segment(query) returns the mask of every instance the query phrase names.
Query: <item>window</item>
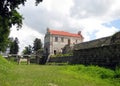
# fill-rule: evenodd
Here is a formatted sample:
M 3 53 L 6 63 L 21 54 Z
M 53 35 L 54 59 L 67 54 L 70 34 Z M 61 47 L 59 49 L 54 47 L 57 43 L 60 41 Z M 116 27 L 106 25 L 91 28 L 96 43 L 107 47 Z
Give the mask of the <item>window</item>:
M 77 39 L 76 42 L 77 44 Z
M 69 38 L 68 40 L 68 44 L 72 43 L 71 42 Z
M 61 37 L 61 42 L 64 42 L 64 39 L 65 38 Z
M 58 42 L 58 37 L 55 37 L 55 42 Z

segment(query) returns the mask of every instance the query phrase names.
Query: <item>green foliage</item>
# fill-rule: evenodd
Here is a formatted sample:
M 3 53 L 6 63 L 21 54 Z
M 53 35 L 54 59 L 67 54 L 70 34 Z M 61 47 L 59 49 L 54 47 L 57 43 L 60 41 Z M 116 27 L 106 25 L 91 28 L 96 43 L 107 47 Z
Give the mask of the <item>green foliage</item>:
M 120 82 L 116 81 L 116 79 L 105 78 L 98 77 L 101 75 L 101 71 L 105 71 L 104 70 L 108 72 L 108 71 L 112 71 L 114 74 L 114 71 L 102 68 L 94 67 L 89 66 L 91 67 L 91 68 L 83 66 L 79 65 L 75 66 L 52 66 L 48 65 L 44 66 L 38 65 L 28 65 L 22 64 L 24 65 L 16 65 L 16 66 L 13 70 L 14 72 L 10 75 L 9 76 L 4 82 L 6 81 L 7 83 L 7 85 L 5 84 L 3 84 L 3 80 L 0 84 L 2 83 L 3 85 L 7 86 L 11 86 L 15 85 L 16 86 L 20 86 L 24 84 L 24 86 L 119 86 L 120 84 Z M 93 75 L 95 76 L 91 76 L 92 75 Z M 88 70 L 86 69 L 88 68 Z M 98 72 L 96 73 L 94 72 Z M 93 74 L 95 73 L 95 75 Z
M 10 54 L 17 54 L 19 50 L 18 39 L 16 37 L 15 40 L 11 41 L 10 46 Z
M 117 67 L 115 70 L 115 76 L 114 77 L 116 78 L 120 78 L 120 67 Z
M 22 53 L 24 54 L 28 54 L 28 55 L 32 53 L 32 46 L 30 45 L 28 46 L 26 46 Z
M 8 27 L 5 26 L 8 24 L 4 23 L 6 24 L 3 24 L 4 21 L 2 21 L 2 17 L 0 15 L 0 51 L 4 51 L 6 47 L 8 42 L 8 38 L 10 30 L 9 31 Z M 5 18 L 4 20 L 6 20 Z
M 7 42 L 10 31 L 10 29 L 12 26 L 13 25 L 17 25 L 17 27 L 21 27 L 22 25 L 22 18 L 23 20 L 22 14 L 21 16 L 17 10 L 19 9 L 19 5 L 22 5 L 20 4 L 24 5 L 26 1 L 27 0 L 1 0 L 0 3 L 0 51 L 4 51 L 7 45 Z M 35 4 L 37 5 L 43 0 L 34 0 L 36 1 Z
M 5 58 L 0 55 L 0 86 L 9 86 L 7 81 L 6 80 L 11 72 L 11 69 L 14 67 L 12 63 L 8 62 Z
M 44 51 L 43 49 L 38 49 L 40 50 L 37 50 L 36 54 L 40 56 L 42 56 Z
M 23 19 L 21 15 L 18 13 L 17 9 L 19 9 L 19 5 L 22 5 L 20 4 L 24 5 L 26 1 L 27 0 L 13 0 L 15 1 L 11 0 L 4 0 L 0 1 L 0 15 L 1 19 L 0 17 L 1 21 L 0 19 L 1 22 L 3 20 L 2 24 L 3 22 L 3 27 L 5 25 L 7 27 L 11 27 L 13 25 L 17 24 L 19 26 L 23 25 L 22 24 L 22 19 Z M 36 0 L 35 4 L 36 3 L 37 4 L 41 2 L 43 0 Z
M 72 53 L 68 54 L 70 53 L 66 54 L 61 54 L 51 55 L 51 58 L 63 57 L 69 56 L 73 56 L 73 54 Z
M 9 67 L 13 66 L 12 65 L 6 60 L 2 57 L 0 57 L 0 85 L 3 86 L 20 86 L 24 84 L 24 86 L 120 86 L 119 77 L 117 82 L 116 78 L 113 78 L 114 74 L 115 74 L 113 70 L 103 68 L 92 66 L 87 66 L 87 67 L 83 65 L 76 65 L 72 66 L 68 65 L 62 66 L 55 66 L 45 65 L 47 66 L 39 65 L 33 65 L 35 64 L 29 65 L 24 65 L 26 64 L 18 65 L 14 66 L 14 68 L 10 69 Z M 6 69 L 2 67 L 4 65 L 6 67 L 8 68 Z M 105 77 L 104 78 L 100 76 L 104 76 L 105 74 Z
M 15 1 L 11 0 L 4 0 L 0 1 L 0 50 L 3 51 L 3 50 L 7 44 L 7 42 L 6 42 L 8 38 L 10 31 L 11 26 L 17 24 L 19 26 L 23 25 L 22 24 L 22 16 L 17 12 L 16 8 L 18 8 L 18 5 L 22 4 L 26 1 L 24 0 L 13 0 Z
M 112 70 L 103 68 L 96 66 L 89 66 L 79 65 L 75 65 L 77 66 L 72 66 L 67 70 L 70 70 L 74 72 L 78 72 L 77 73 L 87 76 L 86 75 L 90 77 L 99 78 L 103 79 L 110 78 L 114 78 L 115 72 Z
M 41 39 L 36 38 L 34 41 L 33 47 L 34 51 L 37 51 L 42 48 L 42 44 Z
M 6 70 L 10 68 L 12 65 L 12 64 L 5 59 L 5 58 L 0 55 L 0 72 L 2 69 L 5 73 L 5 71 L 8 72 Z

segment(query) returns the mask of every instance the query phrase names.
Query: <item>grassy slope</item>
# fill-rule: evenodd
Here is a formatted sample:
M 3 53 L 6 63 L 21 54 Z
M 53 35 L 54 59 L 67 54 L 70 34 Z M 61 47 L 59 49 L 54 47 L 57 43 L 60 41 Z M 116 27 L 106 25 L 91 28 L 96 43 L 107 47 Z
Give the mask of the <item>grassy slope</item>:
M 9 83 L 5 80 L 9 77 L 6 76 L 10 75 L 12 67 L 14 66 L 0 55 L 0 86 L 7 86 Z
M 0 56 L 0 65 L 3 65 L 3 63 L 5 68 L 6 66 L 6 69 L 3 68 L 2 70 L 0 67 L 0 86 L 120 86 L 120 82 L 113 78 L 114 76 L 114 72 L 111 70 L 106 69 L 97 67 L 89 66 L 91 67 L 85 67 L 80 65 L 78 66 L 58 66 L 40 65 L 32 65 L 34 64 L 28 65 L 23 64 L 21 65 L 14 65 L 14 68 L 10 68 L 11 64 L 2 58 L 2 61 Z M 1 76 L 2 74 L 2 78 Z

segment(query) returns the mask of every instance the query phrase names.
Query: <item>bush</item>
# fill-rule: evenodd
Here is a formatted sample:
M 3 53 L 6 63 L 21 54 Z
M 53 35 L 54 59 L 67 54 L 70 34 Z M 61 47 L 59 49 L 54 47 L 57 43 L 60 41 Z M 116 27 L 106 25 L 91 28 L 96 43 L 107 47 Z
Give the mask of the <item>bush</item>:
M 113 78 L 115 74 L 116 73 L 112 70 L 103 68 L 96 66 L 89 66 L 79 65 L 75 65 L 77 66 L 73 66 L 68 69 L 69 70 L 76 72 L 82 75 L 83 74 L 84 74 L 91 77 L 101 78 L 104 79 L 109 78 Z
M 115 76 L 113 77 L 117 78 L 120 78 L 120 67 L 117 67 L 115 71 Z
M 51 58 L 61 57 L 72 56 L 74 54 L 58 54 L 54 55 L 51 55 Z

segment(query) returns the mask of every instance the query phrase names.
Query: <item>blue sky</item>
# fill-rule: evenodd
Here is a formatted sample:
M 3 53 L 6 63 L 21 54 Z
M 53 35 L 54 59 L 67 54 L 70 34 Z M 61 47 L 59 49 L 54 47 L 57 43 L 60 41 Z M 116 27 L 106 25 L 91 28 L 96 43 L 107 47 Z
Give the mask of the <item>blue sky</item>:
M 117 19 L 110 22 L 102 24 L 105 25 L 107 27 L 114 27 L 119 29 L 120 31 L 120 19 Z
M 32 0 L 28 0 L 28 2 L 24 5 L 26 6 L 20 6 L 19 12 L 23 15 L 24 19 L 23 21 L 23 25 L 22 29 L 19 30 L 19 32 L 17 31 L 15 26 L 12 27 L 10 37 L 18 37 L 18 38 L 20 42 L 20 50 L 22 51 L 23 48 L 28 45 L 32 45 L 35 38 L 39 38 L 43 40 L 41 41 L 44 42 L 44 36 L 46 32 L 46 28 L 49 27 L 50 29 L 61 30 L 67 31 L 73 33 L 78 33 L 78 31 L 81 31 L 84 38 L 84 41 L 87 41 L 100 38 L 103 37 L 109 36 L 120 30 L 120 0 L 43 0 L 43 2 L 38 5 L 40 6 L 35 6 L 34 1 Z

